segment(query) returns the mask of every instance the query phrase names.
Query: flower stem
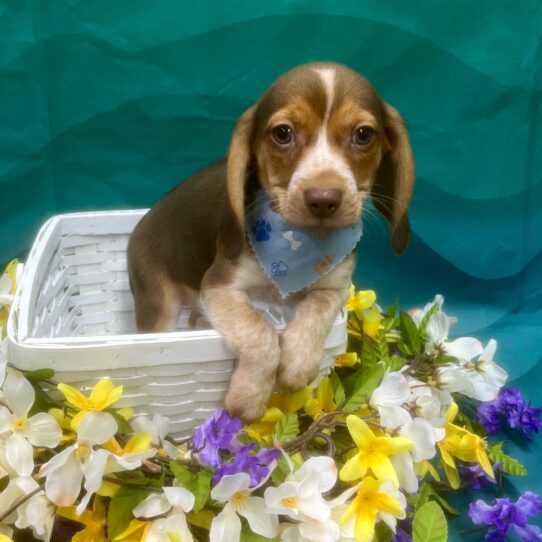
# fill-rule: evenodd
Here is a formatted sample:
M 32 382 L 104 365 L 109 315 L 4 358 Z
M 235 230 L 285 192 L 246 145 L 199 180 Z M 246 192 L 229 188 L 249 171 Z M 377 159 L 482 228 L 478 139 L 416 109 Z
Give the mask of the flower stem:
M 42 490 L 41 486 L 29 493 L 23 496 L 14 502 L 10 508 L 0 516 L 0 523 L 20 506 L 26 502 Z

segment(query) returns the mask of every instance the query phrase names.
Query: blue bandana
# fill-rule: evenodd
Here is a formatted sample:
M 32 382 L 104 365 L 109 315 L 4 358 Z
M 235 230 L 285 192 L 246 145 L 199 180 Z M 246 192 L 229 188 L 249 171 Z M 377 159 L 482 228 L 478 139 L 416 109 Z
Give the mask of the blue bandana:
M 247 215 L 247 232 L 251 246 L 266 274 L 276 286 L 283 298 L 310 285 L 337 266 L 356 246 L 362 234 L 362 225 L 361 221 L 350 227 L 333 229 L 327 238 L 321 238 L 315 233 L 305 228 L 289 225 L 282 217 L 271 209 L 271 201 L 268 194 L 259 192 L 256 196 L 254 206 Z

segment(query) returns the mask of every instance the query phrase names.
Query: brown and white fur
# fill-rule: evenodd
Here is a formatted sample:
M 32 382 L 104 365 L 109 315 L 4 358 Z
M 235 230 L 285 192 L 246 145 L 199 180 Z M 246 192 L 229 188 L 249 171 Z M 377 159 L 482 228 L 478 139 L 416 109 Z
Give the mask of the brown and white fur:
M 263 188 L 271 197 L 273 208 L 289 223 L 311 229 L 324 236 L 334 228 L 349 227 L 361 218 L 365 198 L 372 196 L 376 209 L 390 222 L 392 247 L 399 254 L 405 249 L 409 238 L 408 206 L 414 183 L 414 163 L 405 124 L 397 112 L 382 99 L 364 78 L 342 65 L 327 63 L 305 64 L 284 74 L 240 117 L 234 130 L 227 160 L 221 161 L 187 179 L 164 197 L 138 224 L 130 239 L 128 257 L 130 280 L 135 302 L 137 325 L 141 332 L 170 330 L 176 320 L 181 303 L 193 303 L 199 299 L 210 321 L 240 358 L 226 397 L 227 410 L 247 421 L 259 418 L 276 384 L 291 391 L 305 386 L 317 373 L 327 334 L 347 296 L 355 261 L 353 253 L 308 288 L 287 298 L 295 310 L 293 318 L 281 334 L 252 307 L 251 298 L 281 299 L 250 249 L 245 232 L 245 213 L 252 203 L 256 189 Z

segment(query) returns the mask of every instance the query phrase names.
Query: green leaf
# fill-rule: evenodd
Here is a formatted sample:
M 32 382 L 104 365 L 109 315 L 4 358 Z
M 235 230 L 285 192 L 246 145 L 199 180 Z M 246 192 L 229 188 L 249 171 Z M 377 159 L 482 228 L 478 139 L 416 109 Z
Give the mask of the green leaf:
M 272 542 L 279 541 L 279 537 L 273 538 L 267 538 L 255 533 L 251 531 L 249 527 L 244 524 L 242 529 L 240 539 L 239 537 L 239 542 Z
M 51 402 L 47 394 L 38 386 L 34 386 L 35 394 L 35 399 L 33 405 L 29 412 L 29 416 L 32 416 L 38 413 L 43 412 L 47 412 L 49 409 L 60 406 Z
M 106 412 L 110 413 L 114 418 L 118 425 L 118 432 L 122 434 L 129 435 L 133 433 L 134 431 L 130 424 L 124 417 L 120 415 L 113 409 L 106 409 Z
M 38 383 L 53 378 L 55 374 L 55 370 L 48 368 L 50 369 L 40 369 L 32 371 L 23 371 L 23 374 L 26 379 L 33 383 Z
M 400 312 L 400 328 L 403 340 L 407 346 L 411 348 L 414 354 L 421 352 L 422 348 L 422 342 L 420 334 L 418 329 L 415 323 L 409 314 L 405 312 Z
M 382 521 L 379 521 L 375 526 L 375 531 L 374 542 L 390 542 L 393 535 L 393 533 L 388 525 Z
M 336 405 L 342 405 L 345 400 L 345 393 L 344 388 L 340 379 L 338 375 L 334 372 L 330 373 L 331 386 L 332 384 L 333 395 L 334 401 Z
M 420 489 L 416 503 L 415 509 L 418 510 L 424 505 L 432 499 L 438 503 L 442 508 L 452 515 L 459 515 L 459 512 L 448 503 L 436 490 L 431 484 L 427 482 L 423 482 Z
M 209 498 L 211 481 L 214 470 L 207 468 L 202 468 L 197 474 L 193 472 L 186 466 L 174 461 L 170 461 L 169 466 L 175 477 L 182 486 L 194 494 L 195 497 L 194 512 L 197 513 L 203 509 Z
M 424 337 L 426 333 L 428 323 L 430 319 L 435 313 L 439 311 L 440 307 L 438 303 L 435 303 L 423 317 L 418 328 L 418 330 L 420 337 Z
M 440 506 L 434 500 L 426 503 L 416 511 L 413 521 L 413 542 L 446 542 L 448 535 L 447 520 Z
M 362 404 L 366 402 L 372 392 L 380 383 L 386 370 L 386 365 L 384 364 L 369 368 L 364 368 L 359 372 L 357 381 L 352 394 L 349 398 L 344 407 L 345 412 L 350 412 L 359 409 Z
M 387 363 L 389 362 L 390 355 L 388 343 L 385 334 L 385 333 L 380 332 L 376 338 L 376 349 L 377 357 L 381 360 Z
M 196 487 L 196 475 L 186 466 L 174 461 L 170 461 L 169 464 L 170 469 L 180 484 L 187 489 L 195 493 Z
M 347 428 L 343 426 L 337 426 L 332 434 L 333 441 L 335 445 L 337 453 L 340 456 L 347 451 L 352 449 L 355 445 L 351 436 Z
M 361 366 L 365 368 L 372 367 L 376 366 L 378 361 L 379 361 L 377 353 L 372 341 L 366 340 L 363 344 L 360 357 L 360 362 Z
M 415 512 L 419 509 L 429 501 L 431 486 L 428 482 L 423 482 L 418 493 L 418 496 L 415 507 Z
M 296 437 L 299 433 L 299 428 L 298 417 L 296 413 L 289 413 L 280 418 L 275 427 L 275 431 L 274 435 L 277 440 L 282 443 L 291 440 Z
M 132 512 L 135 507 L 147 497 L 149 491 L 144 489 L 121 487 L 112 498 L 109 505 L 107 521 L 109 539 L 112 540 L 117 536 L 126 530 L 130 522 L 134 517 Z
M 523 476 L 527 474 L 527 469 L 516 459 L 505 453 L 502 449 L 504 442 L 500 441 L 491 446 L 491 447 L 488 451 L 488 458 L 494 463 L 500 463 L 502 471 L 510 475 Z
M 280 485 L 291 472 L 290 468 L 286 459 L 284 455 L 278 456 L 277 464 L 276 468 L 272 471 L 271 478 L 275 484 Z
M 407 362 L 405 359 L 399 356 L 393 355 L 395 356 L 391 356 L 389 365 L 389 369 L 392 371 L 397 371 L 403 367 Z
M 210 469 L 205 468 L 199 471 L 196 477 L 195 484 L 195 497 L 194 512 L 198 512 L 202 510 L 206 504 L 209 497 L 210 493 L 211 480 L 214 472 Z

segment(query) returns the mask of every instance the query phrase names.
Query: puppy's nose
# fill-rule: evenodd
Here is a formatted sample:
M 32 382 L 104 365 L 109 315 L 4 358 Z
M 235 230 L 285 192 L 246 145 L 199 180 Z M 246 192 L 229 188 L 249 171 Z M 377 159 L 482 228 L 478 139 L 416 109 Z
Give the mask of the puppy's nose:
M 304 192 L 304 200 L 311 213 L 318 218 L 327 218 L 333 215 L 340 207 L 342 200 L 342 192 L 337 189 L 314 189 L 309 189 Z

